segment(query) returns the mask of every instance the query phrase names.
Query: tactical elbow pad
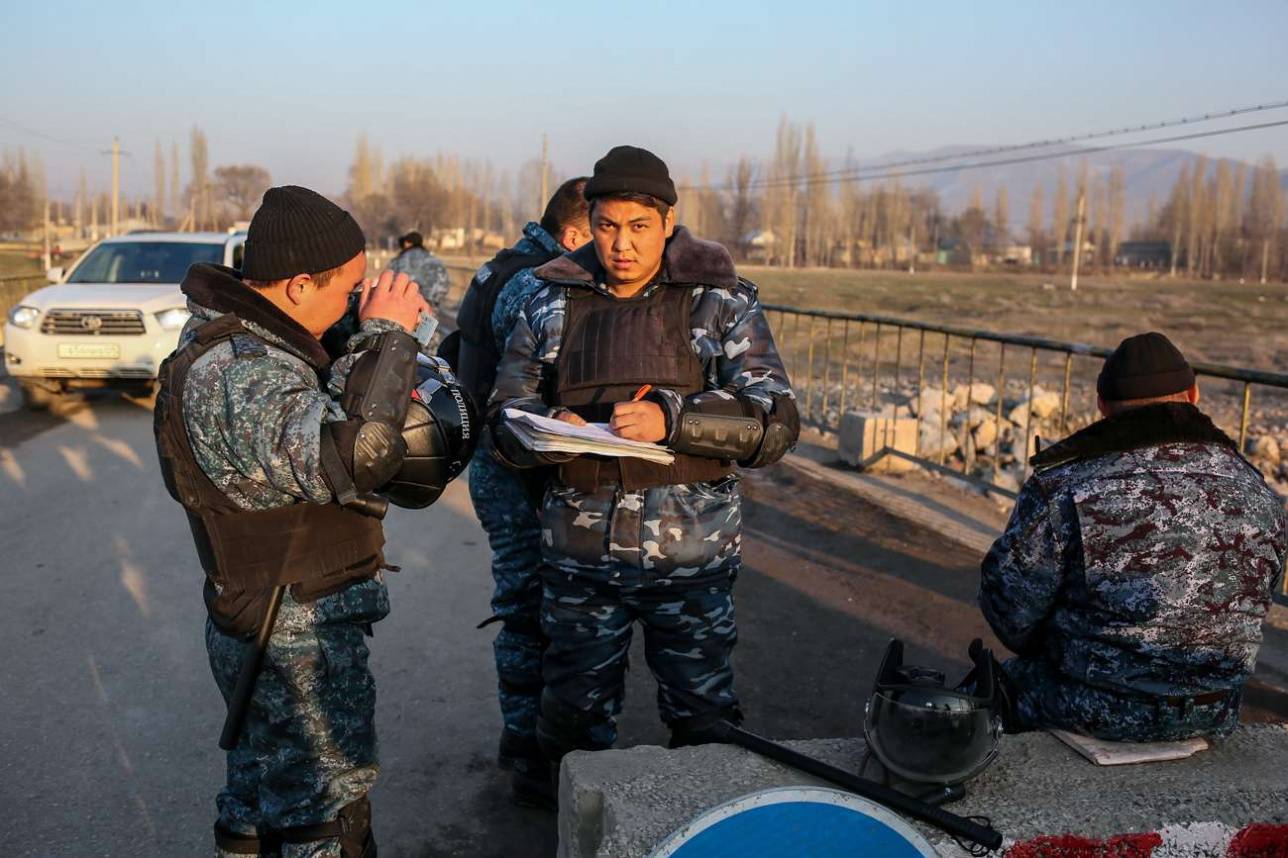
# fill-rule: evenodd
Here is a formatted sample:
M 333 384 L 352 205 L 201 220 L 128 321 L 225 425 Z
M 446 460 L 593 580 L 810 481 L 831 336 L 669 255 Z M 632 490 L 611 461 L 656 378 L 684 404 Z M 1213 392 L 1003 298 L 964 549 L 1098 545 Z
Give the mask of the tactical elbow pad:
M 763 425 L 756 417 L 707 413 L 695 411 L 681 411 L 679 428 L 673 448 L 676 452 L 696 456 L 719 459 L 740 461 L 755 454 L 760 447 L 764 431 Z
M 386 332 L 378 337 L 374 346 L 362 354 L 353 364 L 347 379 L 341 405 L 348 417 L 366 422 L 382 422 L 397 430 L 402 426 L 410 400 L 409 394 L 415 383 L 417 344 L 412 336 L 404 332 Z
M 799 435 L 799 416 L 794 399 L 777 395 L 774 399 L 774 408 L 767 418 L 764 434 L 759 447 L 752 456 L 738 462 L 744 467 L 755 468 L 766 466 L 777 462 L 795 445 Z
M 326 424 L 323 428 L 321 448 L 322 470 L 340 503 L 350 502 L 356 495 L 371 492 L 385 484 L 397 473 L 407 449 L 401 434 L 415 377 L 417 347 L 414 339 L 404 332 L 387 332 L 377 339 L 375 345 L 356 360 L 347 378 L 341 405 L 350 419 L 342 422 Z

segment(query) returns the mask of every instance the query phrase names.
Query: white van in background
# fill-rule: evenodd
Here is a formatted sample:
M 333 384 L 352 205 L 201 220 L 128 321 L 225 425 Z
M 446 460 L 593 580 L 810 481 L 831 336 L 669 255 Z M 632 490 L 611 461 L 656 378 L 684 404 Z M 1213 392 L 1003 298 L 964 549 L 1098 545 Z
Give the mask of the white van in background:
M 10 310 L 4 328 L 5 369 L 19 384 L 27 408 L 46 408 L 56 397 L 70 390 L 109 387 L 145 397 L 153 391 L 160 363 L 175 349 L 180 331 L 189 316 L 179 285 L 191 264 L 205 262 L 240 268 L 245 233 L 155 233 L 131 233 L 100 241 L 83 254 L 66 273 L 59 267 L 49 270 L 51 285 L 29 294 Z

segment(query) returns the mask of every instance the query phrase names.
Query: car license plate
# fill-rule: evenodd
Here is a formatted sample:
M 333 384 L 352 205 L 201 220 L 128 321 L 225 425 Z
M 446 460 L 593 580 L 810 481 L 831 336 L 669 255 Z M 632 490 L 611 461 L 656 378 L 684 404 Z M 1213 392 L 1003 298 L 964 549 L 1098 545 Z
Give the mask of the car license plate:
M 86 344 L 82 343 L 68 344 L 58 344 L 58 354 L 59 358 L 106 359 L 116 359 L 120 357 L 120 347 L 116 344 Z

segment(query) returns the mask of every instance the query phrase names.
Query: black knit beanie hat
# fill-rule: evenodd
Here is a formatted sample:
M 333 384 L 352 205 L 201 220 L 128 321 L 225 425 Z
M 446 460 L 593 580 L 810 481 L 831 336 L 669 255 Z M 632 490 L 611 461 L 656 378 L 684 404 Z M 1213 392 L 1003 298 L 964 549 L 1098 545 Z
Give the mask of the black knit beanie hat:
M 642 148 L 631 146 L 616 146 L 595 164 L 593 174 L 585 186 L 584 195 L 587 200 L 622 193 L 636 193 L 650 195 L 673 207 L 678 199 L 676 189 L 665 163 L 654 154 Z
M 1125 401 L 1166 396 L 1187 391 L 1195 383 L 1195 373 L 1183 355 L 1165 335 L 1157 332 L 1150 332 L 1126 338 L 1106 360 L 1098 378 L 1097 391 L 1100 397 L 1107 401 Z
M 243 258 L 242 277 L 256 281 L 276 281 L 302 274 L 314 274 L 340 266 L 364 250 L 366 243 L 362 230 L 350 214 L 318 193 L 298 185 L 269 188 L 249 225 Z

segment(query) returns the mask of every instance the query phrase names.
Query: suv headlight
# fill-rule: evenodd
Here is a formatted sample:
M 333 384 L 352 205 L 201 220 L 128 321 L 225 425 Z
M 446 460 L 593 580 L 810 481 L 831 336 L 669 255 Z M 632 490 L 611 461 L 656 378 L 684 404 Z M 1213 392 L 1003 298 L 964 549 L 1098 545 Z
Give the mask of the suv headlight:
M 185 308 L 171 308 L 155 314 L 157 320 L 163 330 L 175 330 L 181 328 L 187 322 L 191 315 Z
M 19 328 L 28 329 L 34 326 L 40 315 L 40 311 L 36 308 L 21 305 L 13 307 L 9 312 L 8 317 L 9 322 Z

